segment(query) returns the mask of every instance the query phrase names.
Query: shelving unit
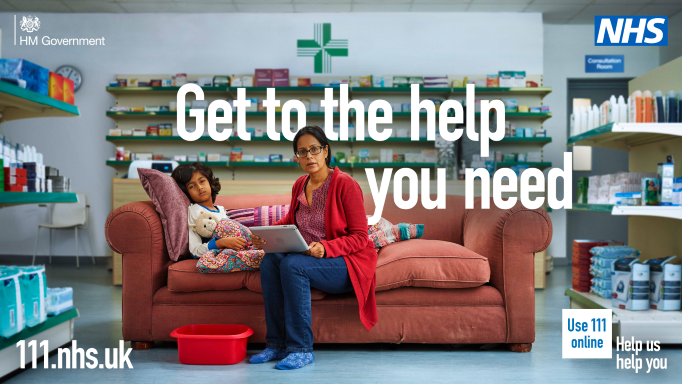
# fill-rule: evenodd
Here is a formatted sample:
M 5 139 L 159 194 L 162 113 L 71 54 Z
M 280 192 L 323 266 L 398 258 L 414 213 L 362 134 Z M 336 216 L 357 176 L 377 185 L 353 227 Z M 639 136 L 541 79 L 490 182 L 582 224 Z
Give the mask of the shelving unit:
M 26 363 L 25 367 L 29 369 L 32 367 L 32 349 L 28 347 L 28 343 L 34 340 L 37 340 L 36 359 L 43 357 L 44 348 L 38 346 L 43 340 L 47 340 L 50 353 L 60 347 L 64 347 L 73 340 L 73 335 L 74 319 L 79 317 L 78 310 L 74 308 L 70 310 L 55 316 L 48 317 L 45 322 L 39 324 L 34 327 L 30 327 L 25 328 L 20 332 L 9 338 L 0 338 L 0 378 L 20 368 L 21 357 L 20 349 L 15 346 L 21 340 L 25 340 L 26 346 L 26 354 L 25 352 Z M 37 365 L 38 369 L 42 369 L 43 361 Z
M 665 161 L 667 154 L 677 156 L 682 150 L 682 123 L 610 123 L 568 139 L 567 145 L 594 146 L 628 151 L 630 172 L 657 172 L 657 164 Z M 641 251 L 640 261 L 682 253 L 682 207 L 664 206 L 632 206 L 585 204 L 573 204 L 573 211 L 609 212 L 613 215 L 628 216 L 628 245 Z M 570 289 L 565 292 L 570 299 L 571 308 L 603 308 L 612 309 L 614 314 L 614 336 L 633 337 L 637 340 L 658 340 L 664 343 L 682 343 L 682 312 L 650 310 L 644 311 L 627 311 L 612 307 L 610 301 L 588 293 L 579 293 Z M 629 93 L 639 90 L 665 90 L 682 88 L 682 58 L 678 58 L 652 71 L 629 82 Z M 682 168 L 678 165 L 675 169 L 674 177 L 682 177 Z
M 26 89 L 5 82 L 0 80 L 0 123 L 13 120 L 43 117 L 79 117 L 78 107 Z M 77 202 L 76 193 L 46 193 L 24 192 L 0 192 L 0 208 L 17 205 L 26 204 L 57 203 L 66 203 Z
M 682 311 L 662 311 L 658 310 L 632 311 L 612 307 L 611 300 L 603 298 L 591 293 L 578 292 L 568 288 L 564 293 L 569 299 L 571 309 L 609 309 L 613 310 L 612 327 L 612 339 L 615 343 L 617 337 L 623 337 L 627 340 L 633 339 L 643 341 L 656 340 L 663 344 L 677 344 L 682 343 L 682 333 L 678 331 L 682 328 Z
M 569 138 L 568 145 L 588 146 L 610 148 L 622 150 L 629 150 L 633 147 L 668 140 L 672 138 L 682 136 L 682 123 L 610 123 Z

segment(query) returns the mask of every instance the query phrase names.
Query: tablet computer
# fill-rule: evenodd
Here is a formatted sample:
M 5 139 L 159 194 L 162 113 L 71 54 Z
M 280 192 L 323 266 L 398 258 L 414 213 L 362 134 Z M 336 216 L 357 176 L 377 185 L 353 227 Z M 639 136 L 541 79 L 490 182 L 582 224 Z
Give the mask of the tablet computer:
M 252 233 L 265 240 L 266 244 L 263 246 L 263 250 L 267 253 L 298 253 L 309 250 L 309 246 L 305 241 L 295 225 L 282 225 L 278 226 L 258 226 L 249 228 Z

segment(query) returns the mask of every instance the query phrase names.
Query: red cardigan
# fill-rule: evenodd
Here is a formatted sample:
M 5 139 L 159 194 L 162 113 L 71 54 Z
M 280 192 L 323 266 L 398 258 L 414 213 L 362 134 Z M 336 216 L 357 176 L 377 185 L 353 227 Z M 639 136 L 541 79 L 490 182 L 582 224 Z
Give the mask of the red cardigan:
M 327 240 L 321 241 L 326 251 L 326 257 L 343 257 L 346 263 L 351 281 L 358 301 L 360 319 L 365 328 L 370 330 L 378 321 L 375 296 L 377 253 L 373 245 L 369 240 L 366 214 L 364 208 L 364 200 L 360 186 L 353 178 L 336 167 L 333 173 L 327 197 L 325 211 L 325 233 Z M 278 221 L 273 225 L 296 225 L 295 218 L 295 213 L 298 206 L 298 197 L 310 175 L 305 175 L 298 178 L 293 187 L 290 209 L 285 217 Z

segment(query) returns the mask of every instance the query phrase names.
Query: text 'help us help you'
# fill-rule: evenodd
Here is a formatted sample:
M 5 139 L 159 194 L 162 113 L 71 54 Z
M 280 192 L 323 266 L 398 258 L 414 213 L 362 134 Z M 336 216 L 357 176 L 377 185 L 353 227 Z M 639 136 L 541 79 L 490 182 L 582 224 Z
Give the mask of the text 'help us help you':
M 324 111 L 324 129 L 329 141 L 348 141 L 349 110 L 355 110 L 355 141 L 364 141 L 367 133 L 373 141 L 385 141 L 392 136 L 392 127 L 379 125 L 393 123 L 393 113 L 390 103 L 384 100 L 373 100 L 365 113 L 365 105 L 359 100 L 348 100 L 348 84 L 341 84 L 339 91 L 339 100 L 334 100 L 334 88 L 325 88 L 325 97 L 320 104 Z M 233 135 L 233 129 L 226 127 L 218 132 L 218 124 L 233 124 L 233 115 L 236 115 L 236 129 L 238 137 L 244 141 L 251 141 L 251 133 L 246 130 L 246 108 L 251 107 L 251 101 L 246 98 L 246 88 L 237 88 L 237 99 L 230 102 L 220 99 L 210 102 L 207 112 L 202 109 L 189 109 L 189 116 L 196 119 L 195 130 L 189 133 L 186 128 L 184 107 L 178 108 L 177 117 L 178 134 L 186 141 L 197 141 L 205 132 L 206 116 L 209 136 L 216 141 L 226 141 Z M 544 205 L 544 195 L 530 199 L 530 193 L 543 193 L 545 189 L 545 177 L 543 172 L 535 168 L 526 169 L 520 176 L 520 182 L 515 172 L 508 168 L 502 168 L 494 172 L 492 183 L 493 202 L 499 209 L 508 209 L 516 204 L 518 197 L 502 198 L 502 193 L 519 193 L 522 205 L 530 209 L 536 209 Z M 373 169 L 365 168 L 376 209 L 368 221 L 370 225 L 377 223 L 380 218 L 392 177 L 394 182 L 393 192 L 395 204 L 402 209 L 410 209 L 415 206 L 419 198 L 419 175 L 411 168 L 399 168 L 393 175 L 393 168 L 385 168 L 379 184 Z M 268 88 L 263 105 L 266 111 L 267 136 L 272 141 L 293 140 L 297 131 L 306 125 L 306 106 L 299 100 L 288 100 L 282 105 L 280 100 L 276 99 L 276 88 Z M 480 142 L 480 154 L 484 159 L 489 156 L 490 141 L 499 141 L 504 138 L 505 108 L 501 100 L 481 100 L 480 131 L 475 130 L 475 108 L 466 108 L 466 134 L 470 140 Z M 572 153 L 564 152 L 564 169 L 554 168 L 548 172 L 548 204 L 552 209 L 571 208 L 572 194 Z M 411 88 L 411 140 L 419 142 L 420 111 L 425 110 L 427 125 L 427 140 L 436 141 L 436 106 L 431 100 L 419 100 L 419 85 L 413 84 Z M 447 126 L 464 123 L 464 110 L 459 100 L 449 99 L 441 103 L 438 114 L 438 132 L 443 139 L 454 142 L 463 137 L 464 129 Z M 467 209 L 474 209 L 474 179 L 479 178 L 481 182 L 482 209 L 490 209 L 490 173 L 484 168 L 467 168 L 465 172 L 465 205 Z M 421 168 L 421 203 L 427 209 L 445 209 L 445 198 L 446 168 L 437 168 L 437 190 L 435 200 L 430 197 L 430 168 Z M 204 91 L 196 84 L 185 84 L 177 92 L 177 106 L 185 106 L 186 95 L 192 92 L 197 100 L 204 100 Z M 475 85 L 469 84 L 466 89 L 466 105 L 474 106 L 475 101 Z M 556 182 L 559 177 L 563 178 L 564 191 L 562 200 L 558 200 Z M 337 134 L 333 129 L 335 107 L 339 108 L 340 130 Z M 276 108 L 281 106 L 281 133 L 276 130 Z M 489 122 L 491 110 L 495 112 L 497 130 L 491 132 Z M 403 200 L 403 181 L 406 177 L 409 181 L 408 200 Z M 297 112 L 297 129 L 291 130 L 291 113 L 293 109 Z M 529 183 L 531 178 L 536 180 L 534 184 Z M 501 183 L 506 177 L 508 184 Z

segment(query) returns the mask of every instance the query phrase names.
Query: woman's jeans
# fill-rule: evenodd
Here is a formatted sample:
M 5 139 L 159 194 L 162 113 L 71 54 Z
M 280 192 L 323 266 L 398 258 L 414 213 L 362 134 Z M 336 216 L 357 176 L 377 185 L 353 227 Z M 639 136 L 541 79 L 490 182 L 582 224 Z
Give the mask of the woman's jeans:
M 331 258 L 320 258 L 299 254 L 268 253 L 264 255 L 260 267 L 261 282 L 265 306 L 265 319 L 267 328 L 266 339 L 266 347 L 280 350 L 284 349 L 288 352 L 312 352 L 313 338 L 310 288 L 313 287 L 325 292 L 334 294 L 353 291 L 345 260 L 341 257 Z

